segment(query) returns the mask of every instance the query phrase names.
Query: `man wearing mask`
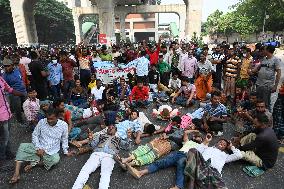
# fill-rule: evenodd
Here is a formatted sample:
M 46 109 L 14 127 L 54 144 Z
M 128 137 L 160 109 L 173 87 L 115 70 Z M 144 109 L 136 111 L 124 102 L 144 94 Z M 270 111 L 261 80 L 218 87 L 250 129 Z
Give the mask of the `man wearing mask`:
M 58 63 L 58 60 L 56 56 L 54 55 L 51 56 L 51 61 L 48 65 L 47 67 L 49 72 L 50 73 L 48 77 L 49 84 L 50 90 L 51 88 L 51 93 L 53 97 L 53 100 L 56 99 L 60 98 L 60 90 L 62 85 L 63 87 L 63 77 L 62 68 L 61 64 Z

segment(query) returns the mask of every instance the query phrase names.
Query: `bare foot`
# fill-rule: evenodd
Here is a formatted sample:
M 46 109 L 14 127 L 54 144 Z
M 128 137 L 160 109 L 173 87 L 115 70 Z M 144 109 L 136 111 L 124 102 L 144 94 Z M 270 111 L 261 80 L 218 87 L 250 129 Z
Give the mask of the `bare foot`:
M 179 187 L 175 186 L 173 187 L 169 188 L 171 189 L 181 189 Z
M 78 141 L 72 140 L 74 141 L 72 141 L 69 143 L 78 148 L 82 147 L 82 144 Z
M 12 175 L 14 176 L 10 179 L 9 184 L 14 184 L 18 182 L 20 178 L 20 176 L 14 175 Z
M 24 167 L 24 171 L 26 172 L 30 172 L 33 167 L 32 165 L 28 165 Z
M 126 165 L 127 167 L 128 172 L 137 179 L 140 179 L 142 175 L 140 173 L 137 169 L 133 168 L 132 166 L 127 163 Z

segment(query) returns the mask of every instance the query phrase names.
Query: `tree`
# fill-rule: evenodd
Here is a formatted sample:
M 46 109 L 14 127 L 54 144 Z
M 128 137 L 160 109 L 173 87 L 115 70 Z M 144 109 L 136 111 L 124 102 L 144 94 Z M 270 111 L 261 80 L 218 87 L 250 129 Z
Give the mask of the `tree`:
M 67 42 L 75 39 L 74 32 L 74 27 L 72 15 L 71 10 L 62 3 L 60 3 L 54 0 L 39 0 L 35 6 L 35 19 L 38 37 L 40 43 L 46 43 L 48 44 L 58 42 Z M 16 44 L 16 38 L 11 11 L 10 4 L 9 0 L 0 0 L 0 42 L 7 44 Z
M 262 31 L 264 20 L 267 14 L 269 17 L 266 21 L 265 30 L 270 31 L 277 32 L 275 31 L 283 30 L 284 26 L 284 5 L 283 1 L 279 0 L 239 0 L 241 1 L 232 7 L 235 8 L 237 13 L 240 15 L 245 16 L 251 20 L 251 25 L 252 23 L 256 27 L 256 31 Z
M 15 44 L 16 42 L 16 36 L 14 31 L 14 27 L 13 23 L 12 16 L 10 8 L 10 4 L 9 0 L 0 0 L 0 38 L 0 43 L 7 44 Z
M 35 20 L 37 28 L 38 34 L 39 42 L 48 44 L 56 42 L 68 42 L 74 40 L 74 26 L 73 21 L 72 14 L 71 10 L 62 3 L 58 2 L 54 0 L 39 0 L 39 1 L 35 6 Z
M 209 15 L 205 24 L 205 30 L 207 34 L 212 35 L 217 34 L 219 33 L 220 19 L 223 14 L 223 12 L 218 10 L 218 8 L 216 11 Z

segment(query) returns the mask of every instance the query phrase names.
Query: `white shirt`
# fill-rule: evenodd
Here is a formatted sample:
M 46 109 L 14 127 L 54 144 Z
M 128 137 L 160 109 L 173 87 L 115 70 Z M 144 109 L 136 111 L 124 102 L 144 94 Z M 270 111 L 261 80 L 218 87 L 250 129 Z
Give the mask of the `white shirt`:
M 167 87 L 171 88 L 178 89 L 181 87 L 181 80 L 177 78 L 176 80 L 175 80 L 171 78 L 169 82 L 169 86 Z
M 58 153 L 60 149 L 60 143 L 62 143 L 62 147 L 64 154 L 68 154 L 68 124 L 62 120 L 58 120 L 56 125 L 54 126 L 50 126 L 47 121 L 47 117 L 39 121 L 32 134 L 32 143 L 34 144 L 36 149 L 43 149 L 48 155 L 52 155 Z
M 29 69 L 28 65 L 31 61 L 32 60 L 26 57 L 22 57 L 19 62 L 19 64 L 21 64 L 25 66 L 26 73 L 28 76 L 32 75 Z
M 225 164 L 231 162 L 236 161 L 242 158 L 242 155 L 240 150 L 234 147 L 232 147 L 233 154 L 228 154 L 222 151 L 215 147 L 209 147 L 205 145 L 203 143 L 199 145 L 196 148 L 202 155 L 205 161 L 206 161 L 209 159 L 211 159 L 211 167 L 212 167 L 218 170 L 219 173 L 221 174 L 223 167 Z
M 137 61 L 136 68 L 136 72 L 137 76 L 147 76 L 149 72 L 149 68 L 150 62 L 148 59 L 143 56 L 143 57 L 138 58 Z
M 102 95 L 105 88 L 106 87 L 101 86 L 100 89 L 97 89 L 97 87 L 92 88 L 91 93 L 93 96 L 94 94 L 95 100 L 101 100 L 102 99 Z

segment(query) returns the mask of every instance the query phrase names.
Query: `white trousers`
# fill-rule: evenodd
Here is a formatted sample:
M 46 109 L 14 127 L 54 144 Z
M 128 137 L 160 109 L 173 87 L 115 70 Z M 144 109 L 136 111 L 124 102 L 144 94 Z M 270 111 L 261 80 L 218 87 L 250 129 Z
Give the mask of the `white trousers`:
M 99 189 L 108 189 L 109 187 L 110 179 L 115 162 L 112 155 L 102 152 L 93 152 L 81 170 L 72 188 L 73 189 L 82 189 L 87 181 L 89 177 L 89 175 L 93 172 L 95 172 L 98 167 L 101 166 L 101 176 L 99 185 Z

